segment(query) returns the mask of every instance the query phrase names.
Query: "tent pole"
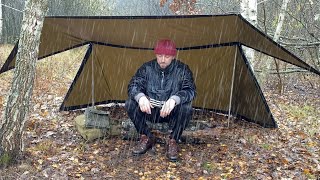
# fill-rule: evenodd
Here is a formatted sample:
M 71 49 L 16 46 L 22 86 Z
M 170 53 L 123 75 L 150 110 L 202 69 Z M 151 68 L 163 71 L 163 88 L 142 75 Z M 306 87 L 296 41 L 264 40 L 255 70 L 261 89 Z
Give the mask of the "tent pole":
M 232 80 L 231 87 L 230 96 L 229 103 L 228 118 L 228 128 L 229 128 L 231 113 L 232 100 L 233 92 L 234 84 L 235 72 L 236 60 L 237 56 L 237 52 L 238 48 L 236 48 L 234 58 L 233 69 Z
M 94 67 L 93 58 L 91 58 L 92 68 L 92 74 L 91 72 L 92 76 L 92 84 L 91 82 L 92 89 L 91 87 L 92 91 L 92 107 L 94 107 L 94 102 L 95 104 L 94 97 Z

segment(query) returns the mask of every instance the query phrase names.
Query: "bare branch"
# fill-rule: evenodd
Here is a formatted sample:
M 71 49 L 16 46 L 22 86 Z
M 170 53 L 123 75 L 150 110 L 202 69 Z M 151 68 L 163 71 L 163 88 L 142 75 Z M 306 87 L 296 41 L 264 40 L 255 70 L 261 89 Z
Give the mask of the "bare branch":
M 280 44 L 284 46 L 291 46 L 306 47 L 313 47 L 320 46 L 320 42 L 313 42 L 307 43 L 309 42 L 305 43 L 291 43 L 287 42 L 279 41 Z

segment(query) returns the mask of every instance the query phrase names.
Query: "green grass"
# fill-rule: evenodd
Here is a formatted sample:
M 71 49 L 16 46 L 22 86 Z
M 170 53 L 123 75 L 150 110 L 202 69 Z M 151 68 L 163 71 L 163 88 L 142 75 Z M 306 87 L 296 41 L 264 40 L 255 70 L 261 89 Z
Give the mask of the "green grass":
M 320 133 L 320 124 L 319 119 L 320 121 L 320 116 L 319 109 L 318 109 L 314 106 L 313 106 L 306 104 L 300 106 L 296 105 L 286 105 L 282 104 L 281 106 L 284 111 L 285 109 L 289 122 L 295 123 L 297 126 L 299 128 L 310 135 L 311 136 L 313 136 Z
M 309 105 L 305 105 L 301 107 L 300 106 L 290 105 L 288 106 L 287 107 L 288 112 L 289 110 L 290 115 L 294 117 L 295 118 L 302 120 L 303 119 L 307 119 L 309 117 L 317 116 L 316 108 Z

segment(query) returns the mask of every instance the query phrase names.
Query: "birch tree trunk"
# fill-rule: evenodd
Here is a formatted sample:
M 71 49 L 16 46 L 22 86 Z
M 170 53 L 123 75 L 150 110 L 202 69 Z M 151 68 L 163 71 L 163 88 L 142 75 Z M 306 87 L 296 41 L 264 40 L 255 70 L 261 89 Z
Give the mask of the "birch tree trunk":
M 241 0 L 240 9 L 241 7 L 241 15 L 253 25 L 256 26 L 257 24 L 257 0 Z M 244 47 L 244 52 L 247 58 L 251 63 L 252 69 L 253 70 L 255 62 L 254 59 L 254 50 L 249 48 Z
M 6 107 L 4 117 L 0 123 L 0 165 L 6 165 L 21 157 L 24 148 L 23 139 L 23 132 L 27 114 L 29 111 L 29 106 L 32 93 L 35 74 L 35 64 L 38 57 L 41 30 L 43 25 L 44 17 L 48 8 L 48 0 L 26 0 L 19 42 L 18 51 L 16 58 L 16 66 L 14 72 L 13 80 Z
M 2 6 L 3 8 L 2 3 L 3 3 L 2 0 L 0 0 L 0 43 L 3 43 L 3 17 Z
M 277 25 L 274 35 L 273 40 L 277 42 L 279 41 L 280 34 L 281 34 L 283 23 L 285 18 L 285 14 L 287 10 L 287 6 L 290 0 L 283 0 L 283 1 L 280 12 Z
M 320 44 L 318 47 L 318 62 L 320 65 Z M 320 68 L 320 67 L 319 66 L 319 68 Z
M 290 0 L 283 0 L 279 15 L 276 28 L 273 39 L 276 42 L 278 42 L 280 37 L 285 16 L 287 10 L 287 6 Z M 267 62 L 265 70 L 262 71 L 261 78 L 263 86 L 264 86 L 267 80 L 267 77 L 272 66 L 272 61 L 265 61 Z M 283 86 L 282 80 L 280 74 L 278 74 L 279 82 L 277 86 L 280 93 L 282 92 Z M 279 72 L 279 67 L 280 65 L 278 60 L 274 59 L 274 62 L 276 66 L 277 71 Z

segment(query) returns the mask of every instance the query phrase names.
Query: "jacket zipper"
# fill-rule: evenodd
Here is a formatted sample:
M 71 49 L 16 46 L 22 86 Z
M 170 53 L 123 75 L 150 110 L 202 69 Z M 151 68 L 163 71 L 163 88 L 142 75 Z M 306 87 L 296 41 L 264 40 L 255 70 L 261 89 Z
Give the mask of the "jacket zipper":
M 163 89 L 164 76 L 164 72 L 162 70 L 162 74 L 161 85 L 161 89 Z

